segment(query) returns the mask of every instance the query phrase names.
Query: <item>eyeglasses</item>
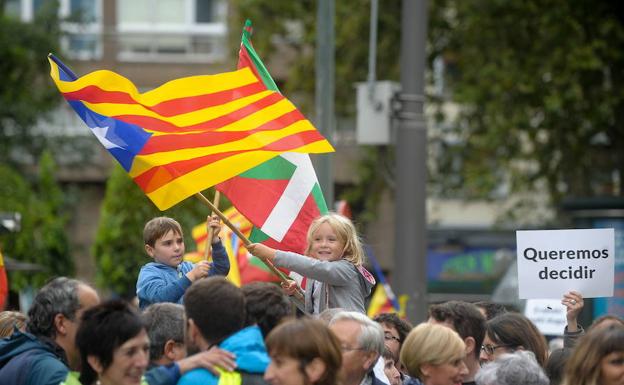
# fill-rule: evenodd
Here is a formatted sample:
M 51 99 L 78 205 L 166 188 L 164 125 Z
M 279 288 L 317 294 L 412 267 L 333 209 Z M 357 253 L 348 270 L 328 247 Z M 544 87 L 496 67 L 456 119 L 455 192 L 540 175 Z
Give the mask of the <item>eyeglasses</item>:
M 489 345 L 482 345 L 481 348 L 482 351 L 486 351 L 484 352 L 489 355 L 493 355 L 494 354 L 496 349 L 501 348 L 507 348 L 515 346 L 513 345 L 491 345 L 487 344 Z
M 385 333 L 384 334 L 384 338 L 386 341 L 393 340 L 400 343 L 400 339 L 399 338 L 392 335 L 391 333 L 387 332 Z

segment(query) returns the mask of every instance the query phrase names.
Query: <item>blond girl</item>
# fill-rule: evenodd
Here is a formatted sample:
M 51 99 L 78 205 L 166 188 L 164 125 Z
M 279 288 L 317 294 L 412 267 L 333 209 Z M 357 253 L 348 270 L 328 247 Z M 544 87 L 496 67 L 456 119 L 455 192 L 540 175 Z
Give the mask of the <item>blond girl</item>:
M 305 309 L 307 313 L 318 314 L 328 308 L 341 308 L 347 311 L 354 311 L 365 313 L 365 299 L 370 293 L 375 281 L 371 274 L 363 267 L 364 255 L 363 248 L 354 225 L 348 218 L 338 214 L 332 213 L 320 217 L 313 221 L 308 231 L 306 255 L 276 250 L 261 244 L 250 244 L 247 249 L 255 256 L 268 259 L 276 266 L 285 268 L 300 274 L 306 277 L 305 290 Z M 281 285 L 288 294 L 293 294 L 296 289 L 296 282 L 288 281 Z

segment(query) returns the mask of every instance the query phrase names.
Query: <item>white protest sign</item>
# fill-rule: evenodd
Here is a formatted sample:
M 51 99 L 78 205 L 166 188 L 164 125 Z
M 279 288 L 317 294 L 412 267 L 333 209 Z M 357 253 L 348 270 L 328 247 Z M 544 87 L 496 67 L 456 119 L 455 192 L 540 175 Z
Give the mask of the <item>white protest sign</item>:
M 614 284 L 614 229 L 585 229 L 581 230 L 544 230 L 516 231 L 519 298 L 524 299 L 556 298 L 561 299 L 565 293 L 571 290 L 579 291 L 585 298 L 596 297 L 608 297 L 613 296 Z
M 553 336 L 563 336 L 564 329 L 567 324 L 566 315 L 566 307 L 561 304 L 561 300 L 547 299 L 528 299 L 526 303 L 524 315 L 531 320 L 542 334 Z

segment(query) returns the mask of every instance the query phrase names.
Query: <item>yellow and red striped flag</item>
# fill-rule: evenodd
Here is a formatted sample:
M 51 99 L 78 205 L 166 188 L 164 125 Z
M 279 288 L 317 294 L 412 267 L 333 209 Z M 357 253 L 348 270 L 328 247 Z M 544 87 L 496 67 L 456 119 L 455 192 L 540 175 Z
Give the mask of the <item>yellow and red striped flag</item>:
M 227 277 L 230 281 L 238 286 L 245 283 L 241 278 L 240 265 L 247 266 L 246 261 L 248 257 L 247 250 L 243 247 L 243 243 L 229 227 L 223 227 L 220 234 L 221 239 L 229 257 L 230 265 L 230 271 Z M 192 232 L 192 236 L 197 246 L 197 252 L 192 252 L 185 255 L 185 260 L 195 263 L 199 261 L 203 256 L 205 250 L 207 237 L 207 228 L 206 221 L 193 227 Z M 240 230 L 243 235 L 249 237 L 253 225 L 233 207 L 231 207 L 223 212 L 230 222 Z
M 247 67 L 233 72 L 176 79 L 148 92 L 140 93 L 131 81 L 114 72 L 102 70 L 78 77 L 58 59 L 50 54 L 51 76 L 63 96 L 106 148 L 111 153 L 158 208 L 164 210 L 192 195 L 239 174 L 284 152 L 315 153 L 333 152 L 333 148 L 295 106 L 278 92 L 270 90 Z

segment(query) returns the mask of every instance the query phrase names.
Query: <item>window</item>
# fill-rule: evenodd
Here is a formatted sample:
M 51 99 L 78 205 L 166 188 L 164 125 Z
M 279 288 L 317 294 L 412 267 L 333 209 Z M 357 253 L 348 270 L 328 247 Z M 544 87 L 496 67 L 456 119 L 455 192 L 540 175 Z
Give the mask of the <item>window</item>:
M 214 62 L 225 59 L 226 27 L 226 2 L 222 0 L 144 0 L 122 1 L 118 0 L 117 5 L 117 12 L 119 44 L 118 60 L 129 61 L 194 62 Z
M 74 59 L 95 59 L 101 56 L 102 17 L 101 9 L 103 0 L 58 0 L 58 15 L 63 20 L 61 27 L 66 34 L 62 37 L 61 44 L 64 50 Z M 4 9 L 6 15 L 18 18 L 26 22 L 32 22 L 36 14 L 45 7 L 56 4 L 48 0 L 6 0 Z

